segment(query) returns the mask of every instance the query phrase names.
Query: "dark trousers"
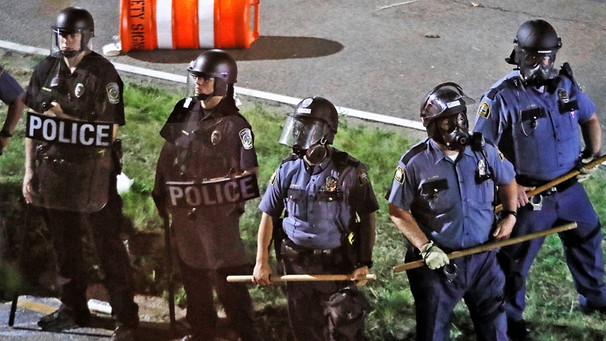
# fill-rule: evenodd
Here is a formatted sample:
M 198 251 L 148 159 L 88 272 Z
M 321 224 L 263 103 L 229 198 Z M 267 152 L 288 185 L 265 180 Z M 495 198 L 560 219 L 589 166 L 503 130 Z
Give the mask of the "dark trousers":
M 287 282 L 286 289 L 288 301 L 288 309 L 291 327 L 296 341 L 331 341 L 335 340 L 329 331 L 328 320 L 324 313 L 324 308 L 331 295 L 345 287 L 351 286 L 352 282 L 334 281 L 308 282 L 294 282 Z M 285 274 L 349 274 L 352 270 L 344 268 L 343 255 L 338 254 L 324 255 L 318 254 L 314 255 L 307 252 L 310 250 L 304 250 L 300 247 L 292 248 L 294 243 L 286 239 L 282 244 L 282 262 Z M 354 335 L 348 335 L 338 340 L 366 340 L 363 328 L 353 331 Z M 352 290 L 358 290 L 353 285 Z
M 577 222 L 577 228 L 558 234 L 563 243 L 566 261 L 579 296 L 580 304 L 592 307 L 606 307 L 606 286 L 604 282 L 604 263 L 602 253 L 602 234 L 598 217 L 582 185 L 578 183 L 562 192 L 557 192 L 544 197 L 541 210 L 533 211 L 530 204 L 518 210 L 517 222 L 510 237 L 514 237 L 548 229 L 552 227 L 572 222 Z M 507 318 L 517 321 L 522 320 L 525 307 L 526 285 L 526 279 L 531 266 L 543 243 L 545 238 L 537 238 L 530 241 L 503 248 L 520 266 L 523 279 L 523 284 L 513 297 L 507 301 Z
M 476 340 L 487 341 L 508 341 L 506 333 L 507 328 L 503 297 L 504 275 L 496 259 L 496 251 L 490 251 L 451 260 L 451 265 L 446 266 L 450 277 L 444 273 L 444 268 L 434 270 L 424 267 L 407 271 L 411 291 L 415 300 L 416 318 L 417 323 L 416 332 L 418 341 L 443 341 L 450 340 L 450 327 L 454 308 L 463 298 L 468 308 L 476 331 Z M 407 261 L 417 260 L 418 251 L 412 250 L 407 253 Z
M 230 327 L 239 333 L 243 341 L 254 341 L 258 340 L 254 325 L 252 301 L 245 283 L 228 283 L 225 278 L 229 275 L 236 275 L 252 272 L 249 266 L 225 268 L 213 270 L 207 269 L 196 269 L 188 266 L 181 261 L 180 265 L 183 284 L 187 295 L 187 311 L 186 318 L 191 327 L 191 331 L 196 340 L 212 340 L 216 335 L 216 328 L 218 319 L 213 297 L 213 289 L 217 294 L 218 298 L 226 313 Z
M 112 313 L 121 324 L 135 327 L 138 323 L 138 307 L 134 300 L 134 289 L 133 272 L 126 248 L 120 235 L 122 227 L 122 200 L 116 193 L 102 210 L 89 214 L 51 209 L 45 210 L 43 214 L 46 223 L 53 236 L 59 267 L 59 274 L 68 281 L 62 286 L 61 297 L 62 303 L 80 313 L 88 313 L 86 291 L 92 276 L 100 276 L 104 285 L 108 291 L 112 308 Z M 100 272 L 91 267 L 91 263 L 100 266 Z

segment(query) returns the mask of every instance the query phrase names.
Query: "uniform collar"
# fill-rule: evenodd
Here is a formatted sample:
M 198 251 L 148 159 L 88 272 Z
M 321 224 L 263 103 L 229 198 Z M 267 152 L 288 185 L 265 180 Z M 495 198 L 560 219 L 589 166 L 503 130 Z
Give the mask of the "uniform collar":
M 448 161 L 449 162 L 453 162 L 445 153 L 440 147 L 437 142 L 435 142 L 432 138 L 428 138 L 428 148 L 433 158 L 435 164 L 439 163 L 443 159 Z M 473 151 L 472 151 L 470 146 L 466 146 L 460 153 L 462 153 L 467 156 L 471 156 L 473 155 Z

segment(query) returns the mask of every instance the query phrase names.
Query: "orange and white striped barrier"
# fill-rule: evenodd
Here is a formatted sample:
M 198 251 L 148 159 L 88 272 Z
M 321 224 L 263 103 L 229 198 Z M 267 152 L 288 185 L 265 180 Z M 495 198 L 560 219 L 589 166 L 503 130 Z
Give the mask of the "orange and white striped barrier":
M 120 19 L 120 40 L 122 52 L 133 50 L 178 49 L 221 48 L 248 48 L 259 36 L 259 8 L 260 0 L 121 0 Z

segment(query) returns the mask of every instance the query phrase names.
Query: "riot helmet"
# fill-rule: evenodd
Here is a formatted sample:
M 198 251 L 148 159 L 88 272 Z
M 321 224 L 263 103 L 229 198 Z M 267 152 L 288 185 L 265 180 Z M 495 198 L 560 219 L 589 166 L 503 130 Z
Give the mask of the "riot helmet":
M 92 50 L 92 43 L 91 38 L 94 37 L 94 21 L 92 15 L 85 9 L 77 7 L 69 7 L 62 10 L 57 16 L 55 24 L 51 26 L 53 34 L 51 53 L 59 52 L 64 56 L 70 58 L 75 56 L 79 53 L 87 48 Z M 81 41 L 79 49 L 76 50 L 61 48 L 61 37 L 68 38 L 66 37 L 77 33 L 81 33 Z
M 543 85 L 547 82 L 557 77 L 558 73 L 554 66 L 557 51 L 561 48 L 562 43 L 555 30 L 547 21 L 539 20 L 528 20 L 520 26 L 514 40 L 514 47 L 510 57 L 506 61 L 519 67 L 521 75 L 526 83 L 539 85 Z
M 334 140 L 334 136 L 337 132 L 338 122 L 338 114 L 334 105 L 327 99 L 320 97 L 309 97 L 302 100 L 296 107 L 293 113 L 288 116 L 279 139 L 279 143 L 286 145 L 292 148 L 294 153 L 303 158 L 311 164 L 316 164 L 322 161 L 328 155 L 328 150 L 327 145 L 332 144 Z
M 468 104 L 474 103 L 475 101 L 463 93 L 462 89 L 458 84 L 451 82 L 447 82 L 438 85 L 427 94 L 421 104 L 420 111 L 420 116 L 427 131 L 429 137 L 444 145 L 451 150 L 459 150 L 470 144 L 469 124 L 466 113 Z
M 237 82 L 237 65 L 235 60 L 225 51 L 218 49 L 211 49 L 200 54 L 195 60 L 191 61 L 187 69 L 188 73 L 188 95 L 192 95 L 201 100 L 214 96 L 225 96 L 229 93 L 233 94 L 233 84 Z M 208 94 L 197 93 L 196 88 L 196 82 L 199 78 L 208 79 L 214 79 L 214 88 L 212 93 Z

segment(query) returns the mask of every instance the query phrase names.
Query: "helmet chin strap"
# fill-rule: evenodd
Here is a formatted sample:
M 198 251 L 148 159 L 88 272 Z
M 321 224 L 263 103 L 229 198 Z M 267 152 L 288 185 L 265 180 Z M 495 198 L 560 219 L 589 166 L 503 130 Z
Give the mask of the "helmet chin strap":
M 199 93 L 201 94 L 197 94 L 196 93 L 195 98 L 201 101 L 203 101 L 211 97 L 212 95 L 213 94 L 209 94 Z

